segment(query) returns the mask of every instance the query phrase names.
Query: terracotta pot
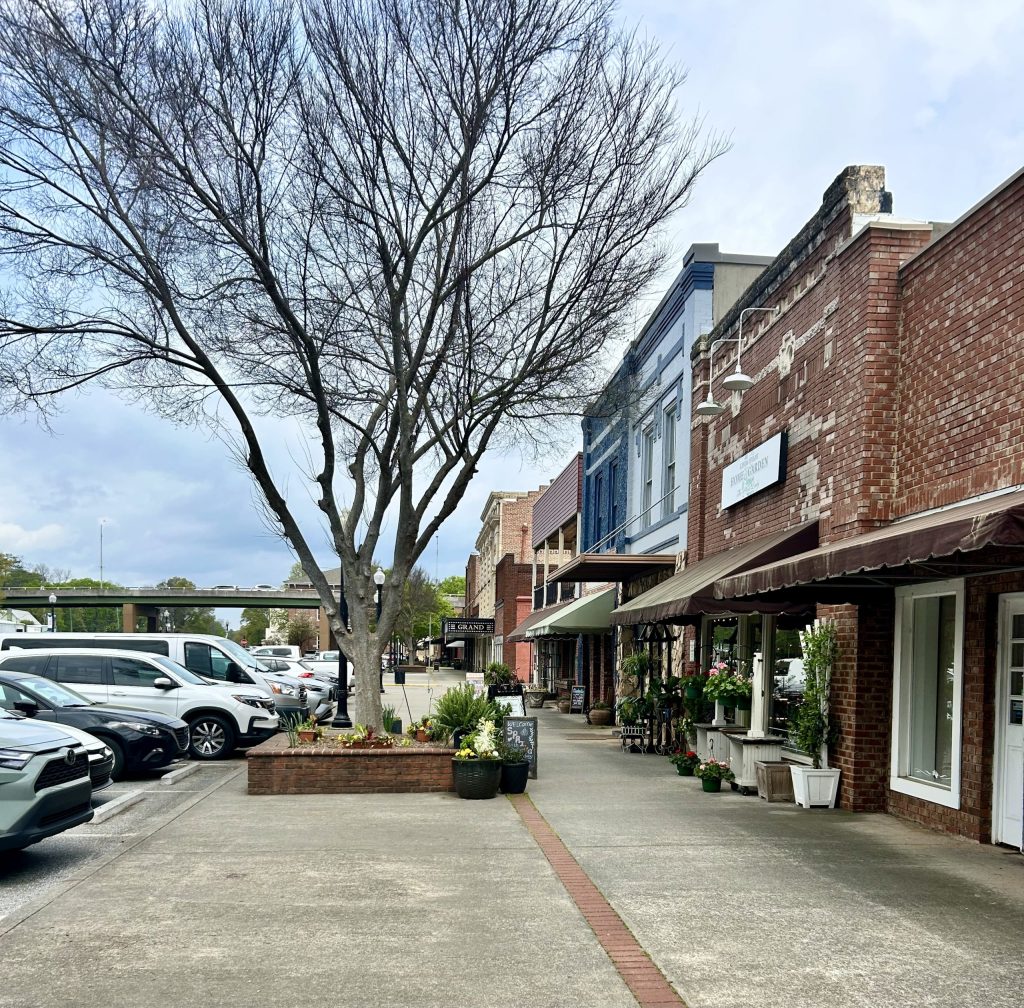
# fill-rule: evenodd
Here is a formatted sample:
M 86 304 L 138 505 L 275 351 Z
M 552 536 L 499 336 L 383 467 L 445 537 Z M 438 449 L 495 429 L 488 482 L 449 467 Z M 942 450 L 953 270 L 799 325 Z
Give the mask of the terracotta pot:
M 298 737 L 301 742 L 310 743 L 317 741 L 317 731 L 314 729 L 310 729 L 306 730 L 304 729 L 298 731 Z
M 569 713 L 571 704 L 569 700 L 565 700 L 563 701 L 559 701 L 557 705 L 558 709 L 561 713 Z
M 601 726 L 609 725 L 611 722 L 611 711 L 608 709 L 590 709 L 589 716 L 591 724 Z
M 421 729 L 416 731 L 415 736 L 415 741 L 422 743 L 428 742 L 430 739 L 428 732 Z

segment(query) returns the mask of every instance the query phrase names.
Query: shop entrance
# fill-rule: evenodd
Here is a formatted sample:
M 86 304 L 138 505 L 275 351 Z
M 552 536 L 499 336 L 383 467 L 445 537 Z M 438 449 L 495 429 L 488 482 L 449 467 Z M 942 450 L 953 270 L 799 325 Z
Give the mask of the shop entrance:
M 1019 848 L 1024 847 L 1024 738 L 1024 594 L 1002 595 L 1000 602 L 1000 656 L 997 683 L 995 758 L 993 785 L 993 842 L 1005 843 Z

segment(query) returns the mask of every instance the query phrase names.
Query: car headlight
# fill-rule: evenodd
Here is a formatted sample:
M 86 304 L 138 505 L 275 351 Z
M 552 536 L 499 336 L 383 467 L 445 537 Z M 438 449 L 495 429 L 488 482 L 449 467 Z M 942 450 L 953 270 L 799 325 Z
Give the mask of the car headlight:
M 33 753 L 15 749 L 0 749 L 0 767 L 11 769 L 20 770 L 24 768 L 32 758 Z
M 268 683 L 274 693 L 292 696 L 295 695 L 295 691 L 292 687 L 271 681 Z
M 235 700 L 247 705 L 254 707 L 263 707 L 265 704 L 265 698 L 248 695 L 239 694 L 237 695 L 232 695 Z
M 132 730 L 145 735 L 158 737 L 160 734 L 160 730 L 151 724 L 141 722 L 129 721 L 117 721 L 108 723 L 110 727 Z

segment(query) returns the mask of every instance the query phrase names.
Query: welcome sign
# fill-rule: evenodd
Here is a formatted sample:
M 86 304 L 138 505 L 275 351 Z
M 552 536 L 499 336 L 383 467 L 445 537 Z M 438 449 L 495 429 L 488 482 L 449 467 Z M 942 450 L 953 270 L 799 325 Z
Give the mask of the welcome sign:
M 727 508 L 784 479 L 785 432 L 781 432 L 726 467 L 722 474 L 721 507 Z

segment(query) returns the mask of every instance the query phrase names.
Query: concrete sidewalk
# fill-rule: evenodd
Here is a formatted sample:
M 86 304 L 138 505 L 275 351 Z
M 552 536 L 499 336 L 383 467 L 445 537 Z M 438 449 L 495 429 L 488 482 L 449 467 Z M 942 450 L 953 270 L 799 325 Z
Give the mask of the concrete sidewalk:
M 247 797 L 243 772 L 225 765 L 223 777 L 190 808 L 23 919 L 0 919 L 1 1007 L 52 1008 L 212 1005 L 289 1006 L 417 1005 L 426 1008 L 636 1006 L 633 995 L 510 801 L 466 802 L 452 795 Z M 795 809 L 729 793 L 709 797 L 660 757 L 623 754 L 608 730 L 587 728 L 577 717 L 541 710 L 540 777 L 528 787 L 533 803 L 690 1008 L 737 1006 L 1018 1006 L 1024 955 L 1024 856 L 936 836 L 886 817 Z

